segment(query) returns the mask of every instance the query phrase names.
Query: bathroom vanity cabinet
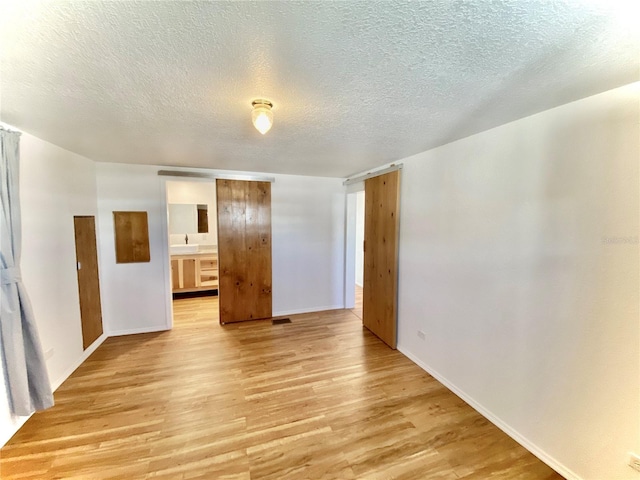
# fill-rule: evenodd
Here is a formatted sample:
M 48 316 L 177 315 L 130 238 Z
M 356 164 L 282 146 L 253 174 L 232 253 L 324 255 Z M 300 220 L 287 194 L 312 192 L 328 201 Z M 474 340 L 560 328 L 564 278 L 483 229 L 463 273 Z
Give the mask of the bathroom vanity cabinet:
M 218 289 L 218 264 L 217 253 L 193 253 L 195 254 L 171 255 L 171 269 L 172 289 L 173 293 L 190 292 Z

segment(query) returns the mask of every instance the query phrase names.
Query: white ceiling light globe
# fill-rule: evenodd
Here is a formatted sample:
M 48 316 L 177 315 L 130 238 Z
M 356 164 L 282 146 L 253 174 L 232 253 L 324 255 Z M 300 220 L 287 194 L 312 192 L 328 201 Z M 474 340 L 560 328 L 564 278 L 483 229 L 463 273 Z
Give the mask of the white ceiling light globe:
M 252 102 L 253 107 L 252 116 L 252 121 L 254 126 L 260 133 L 264 135 L 271 129 L 273 122 L 273 115 L 271 102 L 264 100 L 256 100 Z

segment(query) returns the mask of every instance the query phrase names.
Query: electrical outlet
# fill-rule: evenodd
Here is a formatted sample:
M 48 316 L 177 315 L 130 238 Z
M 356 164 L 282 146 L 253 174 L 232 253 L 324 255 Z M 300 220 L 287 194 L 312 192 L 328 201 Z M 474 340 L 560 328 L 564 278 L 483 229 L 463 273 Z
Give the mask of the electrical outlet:
M 632 453 L 630 453 L 629 458 L 629 466 L 635 470 L 639 472 L 640 472 L 640 456 L 636 454 Z
M 426 336 L 424 331 L 420 330 L 418 330 L 417 333 L 417 335 L 420 339 L 425 340 Z

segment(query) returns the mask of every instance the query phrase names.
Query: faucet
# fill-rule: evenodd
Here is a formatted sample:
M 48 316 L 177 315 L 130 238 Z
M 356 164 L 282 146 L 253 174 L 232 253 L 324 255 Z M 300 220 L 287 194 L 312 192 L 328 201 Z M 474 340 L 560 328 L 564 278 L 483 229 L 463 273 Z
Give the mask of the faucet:
M 185 244 L 188 244 L 189 238 L 188 239 L 188 234 L 185 234 Z

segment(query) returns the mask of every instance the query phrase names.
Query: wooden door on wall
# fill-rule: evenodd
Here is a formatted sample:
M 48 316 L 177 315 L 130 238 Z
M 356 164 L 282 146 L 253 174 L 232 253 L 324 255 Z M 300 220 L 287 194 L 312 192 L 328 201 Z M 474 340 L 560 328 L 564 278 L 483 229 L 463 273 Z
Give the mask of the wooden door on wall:
M 216 184 L 218 224 L 219 305 L 221 324 L 268 318 L 272 316 L 271 209 L 271 182 L 248 181 L 217 179 Z
M 400 172 L 398 170 L 365 180 L 365 212 L 363 294 L 363 325 L 392 348 L 396 349 L 397 335 L 397 296 L 398 274 L 398 246 L 400 178 Z
M 95 216 L 75 216 L 74 221 L 77 269 L 83 343 L 83 349 L 88 348 L 103 332 L 97 253 L 95 222 Z

